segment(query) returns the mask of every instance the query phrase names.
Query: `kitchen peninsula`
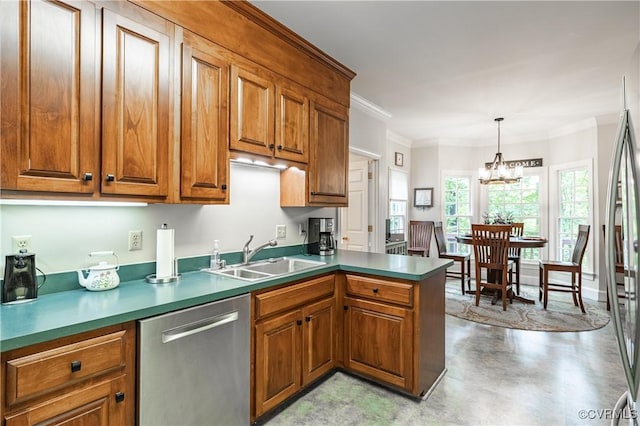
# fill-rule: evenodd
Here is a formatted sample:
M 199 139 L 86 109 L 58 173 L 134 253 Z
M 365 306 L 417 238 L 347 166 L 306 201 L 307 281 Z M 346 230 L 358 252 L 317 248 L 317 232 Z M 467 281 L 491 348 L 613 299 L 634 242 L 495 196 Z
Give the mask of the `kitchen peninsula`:
M 141 279 L 124 282 L 117 288 L 103 292 L 90 292 L 83 289 L 49 294 L 28 303 L 0 306 L 3 384 L 2 391 L 3 416 L 23 414 L 71 391 L 79 392 L 86 385 L 98 386 L 100 380 L 114 373 L 128 391 L 126 414 L 122 414 L 125 424 L 133 424 L 135 416 L 135 352 L 135 321 L 141 319 L 247 293 L 252 293 L 252 388 L 251 419 L 255 420 L 304 387 L 338 367 L 394 388 L 414 397 L 425 397 L 445 371 L 444 358 L 444 294 L 445 270 L 452 262 L 439 259 L 345 251 L 339 251 L 332 257 L 309 256 L 304 258 L 325 261 L 325 265 L 284 277 L 252 283 L 197 271 L 183 273 L 180 282 L 154 286 Z M 315 303 L 328 302 L 330 315 L 328 319 L 329 362 L 322 362 L 323 372 L 305 382 L 294 380 L 302 385 L 292 387 L 286 395 L 268 395 L 258 389 L 262 379 L 259 375 L 262 349 L 270 346 L 256 347 L 262 324 Z M 55 370 L 36 371 L 38 367 L 46 368 L 51 360 L 73 361 L 74 355 L 64 355 L 69 350 L 78 355 L 78 346 L 89 353 L 92 348 L 105 348 L 104 344 L 111 349 L 101 353 L 111 354 L 111 365 L 108 361 L 90 374 L 77 378 L 66 372 L 52 383 L 44 378 Z M 304 298 L 270 298 L 269 293 L 291 291 L 293 295 L 304 286 Z M 34 391 L 24 383 L 37 377 L 42 385 Z M 108 330 L 111 337 L 104 342 L 100 330 Z M 86 334 L 90 337 L 91 346 L 81 346 Z M 32 369 L 29 377 L 20 375 L 28 369 Z M 279 301 L 276 305 L 269 305 L 269 300 Z

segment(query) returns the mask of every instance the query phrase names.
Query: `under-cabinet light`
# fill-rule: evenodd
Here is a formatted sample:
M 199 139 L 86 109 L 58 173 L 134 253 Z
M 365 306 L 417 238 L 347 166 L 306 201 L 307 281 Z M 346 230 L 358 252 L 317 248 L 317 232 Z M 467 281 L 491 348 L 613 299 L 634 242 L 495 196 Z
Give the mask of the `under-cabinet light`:
M 149 204 L 145 202 L 131 202 L 109 201 L 62 200 L 20 199 L 0 199 L 0 205 L 11 205 L 34 206 L 61 206 L 65 207 L 72 206 L 101 207 L 143 207 Z
M 284 164 L 275 164 L 273 165 L 261 160 L 253 160 L 241 157 L 242 158 L 231 159 L 230 161 L 233 163 L 246 165 L 258 167 L 263 167 L 267 168 L 283 170 L 288 168 L 288 166 Z

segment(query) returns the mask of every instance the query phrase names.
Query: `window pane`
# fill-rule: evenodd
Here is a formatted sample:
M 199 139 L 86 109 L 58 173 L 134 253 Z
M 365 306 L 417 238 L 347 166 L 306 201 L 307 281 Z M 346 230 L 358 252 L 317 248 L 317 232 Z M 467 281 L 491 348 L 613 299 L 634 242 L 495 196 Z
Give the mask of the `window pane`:
M 445 196 L 444 217 L 443 221 L 445 236 L 447 240 L 447 250 L 468 253 L 471 249 L 466 245 L 458 245 L 455 239 L 457 235 L 471 232 L 472 211 L 470 187 L 471 188 L 471 176 L 446 176 L 444 180 Z
M 540 236 L 541 211 L 539 190 L 540 186 L 540 176 L 536 175 L 532 175 L 523 177 L 520 182 L 514 184 L 492 185 L 487 188 L 488 194 L 488 202 L 487 213 L 494 217 L 498 215 L 509 218 L 514 222 L 520 222 L 524 223 L 524 235 L 535 236 Z M 533 261 L 540 259 L 540 249 L 528 249 L 522 251 L 522 259 Z

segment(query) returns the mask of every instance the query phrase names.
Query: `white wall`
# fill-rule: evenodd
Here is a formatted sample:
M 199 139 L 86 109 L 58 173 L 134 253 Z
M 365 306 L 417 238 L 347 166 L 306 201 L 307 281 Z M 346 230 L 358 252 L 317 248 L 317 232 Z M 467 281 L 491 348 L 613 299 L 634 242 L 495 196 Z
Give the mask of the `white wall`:
M 386 218 L 388 209 L 387 202 L 388 197 L 387 170 L 388 165 L 386 135 L 387 134 L 386 123 L 383 119 L 379 118 L 372 114 L 366 112 L 364 108 L 361 109 L 357 103 L 352 103 L 352 107 L 350 111 L 349 134 L 349 141 L 350 149 L 355 150 L 359 156 L 366 156 L 370 159 L 372 156 L 379 157 L 377 163 L 377 175 L 380 177 L 377 182 L 377 197 L 375 201 L 378 206 L 378 216 L 376 222 L 372 223 L 374 231 L 372 237 L 372 244 L 380 252 L 384 252 L 384 219 Z
M 207 206 L 151 204 L 145 207 L 116 207 L 0 206 L 1 230 L 0 248 L 3 255 L 11 253 L 11 235 L 32 235 L 32 252 L 36 253 L 36 265 L 46 273 L 53 273 L 77 269 L 84 266 L 88 252 L 102 250 L 114 250 L 118 256 L 121 264 L 155 261 L 156 230 L 162 222 L 175 229 L 175 252 L 177 257 L 189 257 L 209 254 L 213 246 L 213 239 L 219 239 L 221 252 L 240 251 L 250 234 L 255 234 L 252 248 L 275 237 L 275 224 L 286 224 L 287 238 L 278 241 L 281 246 L 302 244 L 304 238 L 298 235 L 298 223 L 307 222 L 308 217 L 336 217 L 336 208 L 280 208 L 279 203 L 279 170 L 231 164 L 231 204 Z M 127 249 L 128 230 L 143 230 L 143 250 L 130 252 Z

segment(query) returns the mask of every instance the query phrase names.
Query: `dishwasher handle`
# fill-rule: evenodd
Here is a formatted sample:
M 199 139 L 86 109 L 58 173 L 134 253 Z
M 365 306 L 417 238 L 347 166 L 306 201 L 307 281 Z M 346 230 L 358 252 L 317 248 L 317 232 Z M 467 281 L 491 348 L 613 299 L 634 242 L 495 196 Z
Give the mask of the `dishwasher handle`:
M 238 311 L 234 311 L 228 313 L 205 319 L 171 329 L 162 332 L 162 343 L 166 343 L 185 337 L 205 331 L 231 322 L 238 320 Z

